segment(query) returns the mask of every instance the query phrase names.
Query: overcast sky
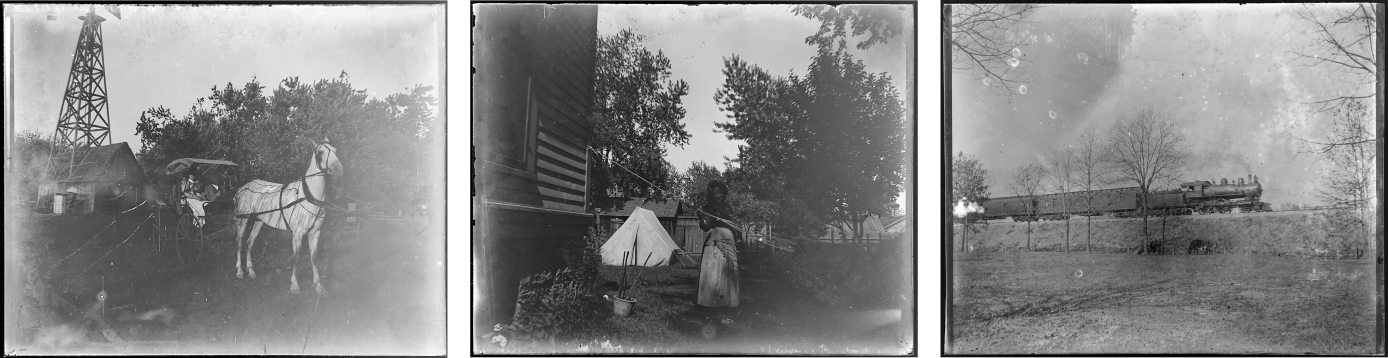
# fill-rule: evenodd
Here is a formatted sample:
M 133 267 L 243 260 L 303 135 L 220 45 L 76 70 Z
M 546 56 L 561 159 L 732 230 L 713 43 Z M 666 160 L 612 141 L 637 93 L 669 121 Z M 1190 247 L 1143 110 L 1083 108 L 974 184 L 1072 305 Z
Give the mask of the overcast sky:
M 180 117 L 187 114 L 194 101 L 229 83 L 239 89 L 255 77 L 264 87 L 274 88 L 285 78 L 296 76 L 305 83 L 334 78 L 346 70 L 355 89 L 365 89 L 370 97 L 382 98 L 418 84 L 433 86 L 435 98 L 439 97 L 443 5 L 307 6 L 303 5 L 249 6 L 152 6 L 120 5 L 121 20 L 98 6 L 97 14 L 108 19 L 102 25 L 112 142 L 129 142 L 136 152 L 141 148 L 134 127 L 142 111 L 162 105 Z M 14 34 L 12 52 L 15 78 L 16 134 L 30 129 L 49 136 L 54 130 L 68 74 L 86 7 L 69 5 L 5 5 Z
M 1037 11 L 1022 31 L 1038 40 L 1020 49 L 1025 55 L 1021 69 L 1032 75 L 1027 94 L 1011 97 L 988 90 L 975 72 L 953 71 L 953 150 L 978 157 L 993 179 L 992 196 L 1008 196 L 1005 186 L 1016 167 L 1047 162 L 1043 152 L 1053 146 L 1075 144 L 1081 129 L 1093 127 L 1105 131 L 1120 117 L 1147 106 L 1175 113 L 1184 129 L 1191 158 L 1181 181 L 1258 176 L 1265 190 L 1263 200 L 1278 205 L 1289 203 L 1320 204 L 1314 195 L 1324 166 L 1318 158 L 1297 152 L 1294 137 L 1313 138 L 1323 135 L 1325 118 L 1304 122 L 1309 108 L 1297 103 L 1329 98 L 1355 89 L 1337 81 L 1344 73 L 1296 65 L 1290 50 L 1305 50 L 1314 38 L 1306 33 L 1306 23 L 1293 20 L 1294 5 L 1126 5 L 1109 15 L 1120 19 L 1132 29 L 1131 41 L 1097 48 L 1074 35 L 1072 24 L 1083 23 L 1100 8 L 1082 5 L 1055 5 Z
M 686 131 L 691 134 L 690 143 L 682 148 L 670 146 L 667 160 L 680 170 L 686 169 L 695 161 L 701 161 L 719 168 L 724 168 L 724 157 L 736 158 L 741 142 L 727 139 L 725 134 L 713 132 L 715 122 L 729 122 L 725 112 L 719 112 L 713 94 L 724 82 L 722 59 L 736 54 L 749 63 L 757 65 L 774 75 L 784 76 L 792 71 L 802 77 L 817 49 L 804 43 L 804 39 L 818 31 L 819 21 L 794 15 L 786 5 L 602 5 L 599 11 L 598 34 L 605 36 L 614 35 L 624 28 L 646 37 L 645 44 L 649 49 L 662 51 L 671 60 L 671 79 L 682 79 L 690 85 L 689 94 L 682 99 L 686 112 Z M 852 55 L 863 62 L 870 73 L 886 72 L 892 78 L 902 100 L 909 105 L 908 82 L 914 62 L 915 42 L 913 24 L 908 16 L 903 35 L 892 38 L 887 44 L 878 44 L 865 51 L 851 50 Z M 910 7 L 901 6 L 903 13 L 910 15 Z

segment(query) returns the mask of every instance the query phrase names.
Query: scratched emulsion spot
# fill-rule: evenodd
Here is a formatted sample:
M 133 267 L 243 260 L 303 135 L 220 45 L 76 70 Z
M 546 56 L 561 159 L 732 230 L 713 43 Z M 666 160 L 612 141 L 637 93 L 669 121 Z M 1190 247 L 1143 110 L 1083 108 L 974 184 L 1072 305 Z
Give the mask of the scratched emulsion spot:
M 1015 68 L 1015 67 L 1019 66 L 1020 62 L 1018 59 L 1014 58 L 1009 58 L 1007 61 L 1010 66 Z
M 1018 90 L 1020 93 L 1021 94 L 1026 94 L 1028 90 L 1026 85 L 1024 84 L 1019 86 Z

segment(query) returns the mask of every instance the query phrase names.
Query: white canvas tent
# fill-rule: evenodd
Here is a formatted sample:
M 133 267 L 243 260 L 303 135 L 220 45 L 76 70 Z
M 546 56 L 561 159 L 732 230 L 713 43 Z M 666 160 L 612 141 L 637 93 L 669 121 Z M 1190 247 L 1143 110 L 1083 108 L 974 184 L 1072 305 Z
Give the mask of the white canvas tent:
M 621 227 L 615 231 L 605 244 L 600 248 L 603 264 L 622 266 L 625 254 L 627 258 L 627 264 L 651 267 L 668 265 L 673 251 L 679 250 L 679 246 L 674 242 L 662 226 L 653 212 L 644 208 L 637 207 Z M 645 261 L 649 255 L 649 262 Z M 634 251 L 635 255 L 628 254 Z

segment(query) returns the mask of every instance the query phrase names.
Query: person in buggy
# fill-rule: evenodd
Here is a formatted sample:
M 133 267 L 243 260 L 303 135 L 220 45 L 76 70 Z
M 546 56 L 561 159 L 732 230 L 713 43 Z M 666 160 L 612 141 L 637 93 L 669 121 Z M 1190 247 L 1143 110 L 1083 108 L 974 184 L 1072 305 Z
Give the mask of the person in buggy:
M 205 223 L 205 207 L 207 203 L 214 199 L 209 197 L 208 193 L 204 192 L 204 184 L 200 178 L 194 173 L 190 171 L 181 182 L 180 189 L 181 197 L 184 202 L 190 209 L 195 217 L 194 223 L 198 227 L 202 227 Z

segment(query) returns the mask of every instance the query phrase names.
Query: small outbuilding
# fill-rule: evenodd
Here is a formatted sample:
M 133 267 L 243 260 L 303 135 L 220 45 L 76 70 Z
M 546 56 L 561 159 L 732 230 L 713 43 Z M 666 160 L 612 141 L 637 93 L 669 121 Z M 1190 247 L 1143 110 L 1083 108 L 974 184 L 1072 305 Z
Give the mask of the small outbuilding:
M 127 142 L 89 148 L 85 155 L 66 177 L 55 180 L 46 180 L 39 183 L 39 205 L 51 213 L 56 201 L 54 197 L 62 193 L 63 214 L 89 214 L 97 211 L 112 212 L 131 208 L 139 204 L 142 197 L 141 189 L 146 177 Z

